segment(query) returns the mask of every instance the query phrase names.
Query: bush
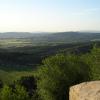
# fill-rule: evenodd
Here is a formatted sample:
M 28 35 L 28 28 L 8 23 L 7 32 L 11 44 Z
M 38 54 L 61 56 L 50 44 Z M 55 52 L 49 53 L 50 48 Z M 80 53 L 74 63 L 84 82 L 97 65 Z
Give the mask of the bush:
M 84 58 L 83 60 L 87 63 L 90 68 L 90 80 L 100 80 L 100 48 L 96 48 L 94 45 L 94 47 L 90 54 L 84 55 L 83 59 Z
M 43 61 L 43 65 L 38 69 L 37 74 L 37 83 L 38 93 L 40 96 L 42 100 L 67 100 L 68 98 L 68 92 L 69 86 L 85 81 L 89 80 L 89 69 L 88 65 L 83 62 L 80 58 L 79 56 L 72 55 L 68 55 L 66 56 L 62 54 L 58 55 L 48 58 Z
M 13 98 L 12 89 L 9 87 L 5 85 L 1 91 L 0 96 L 0 100 L 13 100 Z
M 29 98 L 28 94 L 24 88 L 18 85 L 16 85 L 15 89 L 13 89 L 10 87 L 5 85 L 1 91 L 0 96 L 0 100 L 29 100 Z

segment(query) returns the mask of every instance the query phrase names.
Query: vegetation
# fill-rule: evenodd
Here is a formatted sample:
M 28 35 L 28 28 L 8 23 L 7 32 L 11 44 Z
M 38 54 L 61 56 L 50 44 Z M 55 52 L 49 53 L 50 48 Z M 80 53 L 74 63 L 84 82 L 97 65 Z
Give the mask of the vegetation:
M 29 98 L 28 94 L 23 87 L 16 85 L 15 89 L 13 89 L 8 86 L 4 86 L 2 90 L 1 89 L 0 100 L 28 100 Z
M 95 80 L 99 80 L 100 78 L 100 67 L 99 69 L 100 63 L 100 48 L 95 48 L 95 46 L 91 52 L 91 53 L 86 54 L 78 56 L 76 55 L 57 55 L 49 58 L 43 61 L 43 66 L 40 66 L 42 67 L 38 69 L 37 74 L 37 79 L 38 77 L 37 83 L 38 93 L 40 96 L 42 100 L 64 100 L 68 99 L 68 91 L 69 87 L 73 85 L 81 82 Z
M 82 55 L 85 57 L 83 57 L 84 59 L 83 60 L 89 65 L 90 69 L 90 76 L 91 80 L 100 80 L 100 48 L 96 48 L 95 45 L 91 52 L 91 54 Z
M 66 55 L 68 56 L 62 55 L 57 55 L 53 57 L 51 57 L 43 61 L 43 65 L 44 64 L 41 68 L 40 67 L 37 73 L 38 81 L 37 80 L 38 84 L 38 92 L 41 96 L 42 100 L 66 100 L 66 98 L 68 98 L 66 94 L 68 94 L 68 90 L 70 86 L 81 82 L 89 80 L 89 69 L 88 65 L 83 62 L 80 58 L 79 56 L 71 55 Z
M 35 95 L 36 88 L 36 84 L 35 80 L 33 76 L 29 77 L 23 77 L 19 80 L 15 81 L 17 82 L 12 82 L 14 83 L 9 85 L 5 85 L 1 88 L 0 92 L 1 90 L 0 95 L 0 100 L 34 100 L 32 99 L 36 97 L 34 96 L 33 98 L 33 93 Z
M 35 47 L 31 47 L 31 49 L 27 47 L 11 49 L 12 50 L 11 52 L 9 48 L 7 51 L 0 50 L 0 58 L 4 58 L 2 59 L 0 61 L 1 66 L 0 69 L 1 69 L 0 74 L 0 100 L 68 100 L 68 97 L 69 87 L 76 84 L 86 81 L 95 80 L 99 80 L 100 78 L 100 67 L 99 69 L 100 63 L 100 50 L 99 41 L 98 44 L 94 46 L 92 50 L 91 50 L 93 43 L 85 43 L 73 44 L 65 45 L 67 44 L 53 46 L 41 47 L 39 49 Z M 29 64 L 31 59 L 32 65 L 30 66 Z M 7 64 L 3 65 L 5 61 L 6 63 Z M 23 60 L 23 63 L 19 62 Z M 11 65 L 13 66 L 11 68 L 10 64 Z M 52 51 L 50 51 L 51 49 L 52 47 Z M 9 64 L 8 65 L 8 66 L 5 65 Z M 32 67 L 36 66 L 35 67 L 35 68 Z
M 39 67 L 42 63 L 42 60 L 50 56 L 52 56 L 56 54 L 62 53 L 64 54 L 71 53 L 71 54 L 73 53 L 78 55 L 82 53 L 85 53 L 90 52 L 91 49 L 94 43 L 90 42 L 88 43 L 80 43 L 68 44 L 64 44 L 52 46 L 35 46 L 35 47 L 33 46 L 29 47 L 31 46 L 20 47 L 0 48 L 0 79 L 5 83 L 9 83 L 13 82 L 13 81 L 18 79 L 23 76 L 30 76 L 34 74 L 34 72 L 37 68 L 38 65 Z

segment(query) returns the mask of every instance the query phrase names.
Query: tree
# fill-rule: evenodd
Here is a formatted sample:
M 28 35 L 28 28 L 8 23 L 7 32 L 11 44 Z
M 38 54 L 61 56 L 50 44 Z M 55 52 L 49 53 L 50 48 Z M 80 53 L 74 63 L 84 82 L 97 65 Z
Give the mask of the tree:
M 37 83 L 38 93 L 40 96 L 42 100 L 64 100 L 68 99 L 68 94 L 69 86 L 88 80 L 89 72 L 88 74 L 89 70 L 87 64 L 86 64 L 81 60 L 79 56 L 71 55 L 66 55 L 68 56 L 61 54 L 45 59 L 43 62 L 43 65 L 38 70 L 36 75 L 37 79 Z
M 25 88 L 19 85 L 16 85 L 14 92 L 13 90 L 14 100 L 29 100 L 29 97 L 27 92 L 26 92 Z
M 5 85 L 1 91 L 0 96 L 0 100 L 13 100 L 13 97 L 12 90 L 9 86 Z
M 86 55 L 85 54 L 83 58 L 85 58 L 83 60 L 87 63 L 90 68 L 90 80 L 100 80 L 100 48 L 97 48 L 95 45 L 93 49 L 92 49 L 91 53 L 90 53 Z
M 6 85 L 5 85 L 1 91 L 0 96 L 0 100 L 30 100 L 29 96 L 28 95 L 28 94 L 24 88 L 18 85 L 16 85 L 15 89 L 13 89 L 10 87 Z

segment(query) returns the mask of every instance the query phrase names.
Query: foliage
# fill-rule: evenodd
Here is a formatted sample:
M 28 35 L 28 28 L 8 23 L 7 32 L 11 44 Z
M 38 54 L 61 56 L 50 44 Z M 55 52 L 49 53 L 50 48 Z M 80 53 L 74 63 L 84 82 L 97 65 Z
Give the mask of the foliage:
M 6 86 L 4 86 L 0 94 L 0 99 L 3 100 L 11 100 L 13 97 L 12 93 L 12 89 L 10 87 Z
M 10 87 L 6 85 L 5 85 L 1 91 L 0 96 L 0 100 L 29 100 L 29 98 L 28 94 L 24 88 L 20 86 L 16 85 L 15 89 L 13 89 Z
M 18 80 L 15 82 L 14 82 L 8 86 L 9 85 L 3 85 L 5 86 L 1 89 L 0 96 L 0 100 L 38 100 L 34 98 L 37 98 L 36 89 L 36 82 L 34 77 L 32 76 L 28 76 L 26 77 L 22 77 Z
M 90 79 L 93 80 L 100 80 L 100 48 L 96 48 L 96 46 L 94 46 L 94 47 L 91 52 L 92 53 L 89 53 L 85 55 L 84 55 L 83 59 L 84 58 L 83 60 L 89 65 L 90 69 Z
M 75 53 L 71 54 L 65 53 L 65 52 L 62 54 L 58 54 L 54 56 L 46 58 L 47 59 L 43 60 L 42 65 L 34 72 L 29 72 L 26 76 L 26 73 L 24 73 L 20 76 L 25 76 L 21 78 L 10 85 L 6 85 L 1 82 L 3 81 L 0 81 L 0 100 L 67 100 L 68 98 L 69 91 L 69 87 L 76 84 L 86 81 L 95 80 L 100 80 L 100 48 L 97 48 L 95 45 L 93 49 L 90 53 L 82 54 L 81 55 L 78 49 L 74 49 L 76 50 Z M 19 73 L 15 74 L 17 73 L 13 72 L 15 75 L 14 77 L 12 73 L 12 75 L 15 79 L 15 76 L 19 76 Z M 86 51 L 82 49 L 84 48 L 80 48 L 84 51 Z M 29 73 L 33 73 L 31 74 L 29 75 Z M 31 75 L 35 75 L 33 76 L 29 76 Z M 4 78 L 3 76 L 2 78 Z
M 71 55 L 66 55 L 68 56 L 64 55 L 60 54 L 61 55 L 58 55 L 48 58 L 43 61 L 43 66 L 40 66 L 42 67 L 38 69 L 37 74 L 37 80 L 38 92 L 42 99 L 43 100 L 66 100 L 68 97 L 68 90 L 69 86 L 74 85 L 74 84 L 89 80 L 89 75 L 88 71 L 89 73 L 88 65 L 83 62 L 80 58 L 79 56 Z

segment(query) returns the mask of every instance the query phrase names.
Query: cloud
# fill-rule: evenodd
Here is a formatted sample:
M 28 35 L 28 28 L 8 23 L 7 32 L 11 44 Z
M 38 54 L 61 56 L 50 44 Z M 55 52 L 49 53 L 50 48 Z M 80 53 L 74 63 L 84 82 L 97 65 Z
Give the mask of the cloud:
M 80 16 L 87 15 L 94 14 L 100 11 L 100 8 L 89 8 L 91 9 L 86 9 L 82 11 L 72 13 L 72 15 L 76 15 Z

